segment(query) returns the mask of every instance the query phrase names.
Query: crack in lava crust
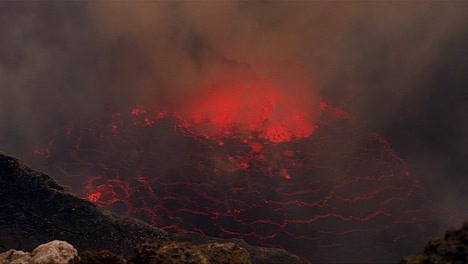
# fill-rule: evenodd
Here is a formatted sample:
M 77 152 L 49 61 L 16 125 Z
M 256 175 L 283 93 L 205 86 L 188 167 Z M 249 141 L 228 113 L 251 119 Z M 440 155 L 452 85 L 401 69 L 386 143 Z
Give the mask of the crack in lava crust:
M 283 141 L 263 136 L 261 130 L 254 130 L 250 135 L 230 129 L 215 137 L 194 132 L 180 116 L 140 109 L 118 112 L 89 123 L 87 128 L 68 126 L 59 131 L 48 144 L 36 150 L 37 157 L 46 165 L 44 169 L 76 193 L 117 213 L 135 217 L 162 228 L 179 231 L 196 231 L 215 237 L 239 237 L 254 245 L 282 247 L 311 261 L 393 261 L 419 247 L 434 231 L 434 216 L 440 214 L 425 199 L 423 191 L 416 180 L 412 178 L 404 161 L 395 155 L 384 138 L 361 127 L 345 112 L 322 103 L 322 118 L 310 133 Z

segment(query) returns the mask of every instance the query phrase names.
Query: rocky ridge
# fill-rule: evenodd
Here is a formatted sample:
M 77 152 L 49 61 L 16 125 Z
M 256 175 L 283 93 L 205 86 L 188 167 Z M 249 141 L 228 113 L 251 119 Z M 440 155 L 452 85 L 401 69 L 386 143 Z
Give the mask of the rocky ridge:
M 157 244 L 175 242 L 178 248 L 197 245 L 233 243 L 236 249 L 240 248 L 245 250 L 249 255 L 252 263 L 304 263 L 300 258 L 282 249 L 254 247 L 239 239 L 219 239 L 192 232 L 184 233 L 171 233 L 138 220 L 129 217 L 116 215 L 101 208 L 89 201 L 82 199 L 67 191 L 48 175 L 32 169 L 19 159 L 0 153 L 0 241 L 4 250 L 11 249 L 31 251 L 40 245 L 55 240 L 66 241 L 75 247 L 79 252 L 107 250 L 117 255 L 130 256 L 138 245 L 146 243 Z

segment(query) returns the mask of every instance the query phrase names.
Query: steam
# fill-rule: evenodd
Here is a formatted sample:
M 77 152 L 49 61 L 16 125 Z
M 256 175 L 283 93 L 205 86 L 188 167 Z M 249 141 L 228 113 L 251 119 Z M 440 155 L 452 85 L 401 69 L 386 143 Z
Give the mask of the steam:
M 306 87 L 314 104 L 319 94 L 323 94 L 340 104 L 346 105 L 359 99 L 355 111 L 365 115 L 368 109 L 360 109 L 368 99 L 366 89 L 381 90 L 390 95 L 391 104 L 378 110 L 380 115 L 388 117 L 403 100 L 413 95 L 415 86 L 421 82 L 445 43 L 459 34 L 464 29 L 465 5 L 451 6 L 440 3 L 314 3 L 273 1 L 269 2 L 233 1 L 159 2 L 143 1 L 137 3 L 121 1 L 114 3 L 3 3 L 2 58 L 2 80 L 9 89 L 4 89 L 5 99 L 15 93 L 14 103 L 29 97 L 34 101 L 46 97 L 63 110 L 64 105 L 72 105 L 81 113 L 93 113 L 104 104 L 170 104 L 181 105 L 220 78 L 240 79 L 258 77 L 270 79 L 289 92 Z M 84 101 L 88 102 L 86 107 L 78 107 Z M 20 103 L 27 108 L 30 103 Z
M 457 161 L 460 170 L 450 168 L 455 164 L 446 155 L 466 155 L 467 116 L 466 99 L 448 94 L 465 93 L 467 61 L 466 46 L 468 31 L 468 5 L 463 2 L 444 3 L 440 2 L 370 2 L 234 1 L 193 1 L 79 2 L 0 2 L 0 150 L 27 158 L 36 144 L 51 136 L 55 130 L 70 122 L 85 122 L 109 109 L 123 109 L 137 105 L 152 108 L 180 108 L 221 80 L 225 82 L 263 78 L 275 83 L 284 92 L 306 94 L 312 112 L 317 109 L 320 96 L 354 114 L 367 126 L 390 137 L 390 142 L 423 173 L 416 175 L 425 181 L 444 186 L 448 206 L 455 200 L 467 200 L 460 190 L 461 176 L 467 165 Z M 448 131 L 434 130 L 433 123 L 423 123 L 424 127 L 412 133 L 413 122 L 433 120 L 435 114 L 445 116 L 454 123 L 442 123 Z M 442 85 L 434 75 L 447 80 L 447 87 Z M 436 170 L 431 170 L 434 158 L 439 160 Z M 418 133 L 435 137 L 421 140 Z M 446 103 L 433 104 L 442 97 L 447 99 Z M 440 111 L 433 111 L 433 107 L 442 107 Z M 450 136 L 451 141 L 439 139 Z M 445 177 L 451 177 L 452 182 L 447 182 Z M 443 151 L 436 155 L 430 151 Z M 427 129 L 434 132 L 424 134 Z
M 259 77 L 275 81 L 283 89 L 290 91 L 313 87 L 313 74 L 309 73 L 310 67 L 304 63 L 308 60 L 302 55 L 305 48 L 311 44 L 303 33 L 306 29 L 305 17 L 291 17 L 294 11 L 288 16 L 282 18 L 282 9 L 274 3 L 267 4 L 240 2 L 183 2 L 146 2 L 138 4 L 121 2 L 110 6 L 101 2 L 91 8 L 91 16 L 97 27 L 97 34 L 114 45 L 120 42 L 132 42 L 124 51 L 118 52 L 116 62 L 121 65 L 120 74 L 128 77 L 130 83 L 126 83 L 122 90 L 128 90 L 128 86 L 135 86 L 137 100 L 156 101 L 162 96 L 161 104 L 170 101 L 179 107 L 192 98 L 199 96 L 203 89 L 208 89 L 217 81 L 230 82 Z M 317 88 L 308 91 L 311 102 L 318 102 Z M 131 84 L 137 79 L 137 83 Z

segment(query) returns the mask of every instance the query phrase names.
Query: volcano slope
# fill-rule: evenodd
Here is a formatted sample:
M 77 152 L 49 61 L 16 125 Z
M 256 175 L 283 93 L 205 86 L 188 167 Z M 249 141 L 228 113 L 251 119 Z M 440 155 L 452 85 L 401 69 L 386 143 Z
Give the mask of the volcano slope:
M 212 243 L 221 243 L 232 242 L 248 251 L 253 263 L 303 263 L 299 258 L 281 249 L 274 249 L 254 247 L 238 239 L 226 240 L 208 237 L 195 233 L 171 233 L 149 225 L 141 221 L 124 216 L 118 216 L 100 208 L 91 202 L 77 197 L 67 191 L 49 176 L 40 172 L 33 170 L 19 159 L 0 153 L 0 238 L 3 250 L 14 249 L 30 251 L 39 245 L 56 239 L 69 241 L 78 251 L 89 250 L 96 251 L 106 249 L 116 254 L 127 256 L 133 253 L 133 248 L 141 243 L 188 242 L 192 245 Z M 191 251 L 188 245 L 186 250 Z
M 312 135 L 305 137 L 293 137 L 280 128 L 275 128 L 266 136 L 260 132 L 246 133 L 234 127 L 217 136 L 205 136 L 194 130 L 192 124 L 176 115 L 136 108 L 105 115 L 82 126 L 70 125 L 56 132 L 52 139 L 36 149 L 36 164 L 76 194 L 116 213 L 135 217 L 161 229 L 178 231 L 194 231 L 209 236 L 223 238 L 241 238 L 253 245 L 281 247 L 309 261 L 334 262 L 395 262 L 414 251 L 434 234 L 442 231 L 436 219 L 451 218 L 449 214 L 432 202 L 416 178 L 412 177 L 404 160 L 398 157 L 384 138 L 361 126 L 353 117 L 341 110 L 322 103 L 321 116 Z

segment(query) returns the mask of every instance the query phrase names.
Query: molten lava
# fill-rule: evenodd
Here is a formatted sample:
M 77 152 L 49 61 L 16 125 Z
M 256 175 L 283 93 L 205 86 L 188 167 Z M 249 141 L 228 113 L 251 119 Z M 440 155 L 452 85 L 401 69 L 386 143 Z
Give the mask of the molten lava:
M 316 113 L 307 112 L 309 97 L 283 94 L 272 86 L 256 86 L 246 85 L 241 87 L 216 87 L 180 111 L 174 112 L 162 109 L 153 110 L 137 108 L 111 113 L 106 113 L 86 127 L 67 126 L 36 152 L 45 166 L 44 169 L 77 194 L 117 213 L 133 216 L 159 227 L 180 231 L 195 231 L 217 237 L 239 237 L 254 245 L 282 247 L 311 261 L 362 262 L 389 262 L 413 251 L 434 232 L 432 219 L 440 212 L 428 202 L 417 180 L 411 177 L 405 162 L 394 154 L 389 144 L 379 135 L 359 126 L 346 112 L 322 102 Z
M 194 102 L 190 103 L 185 111 L 175 114 L 181 125 L 207 138 L 217 138 L 229 136 L 233 133 L 247 135 L 255 134 L 257 138 L 266 139 L 271 142 L 277 143 L 290 141 L 295 138 L 305 138 L 310 136 L 316 128 L 315 120 L 317 113 L 312 115 L 305 110 L 314 108 L 311 102 L 313 98 L 307 98 L 307 93 L 286 93 L 265 82 L 256 81 L 243 84 L 216 86 L 210 90 L 200 94 Z

